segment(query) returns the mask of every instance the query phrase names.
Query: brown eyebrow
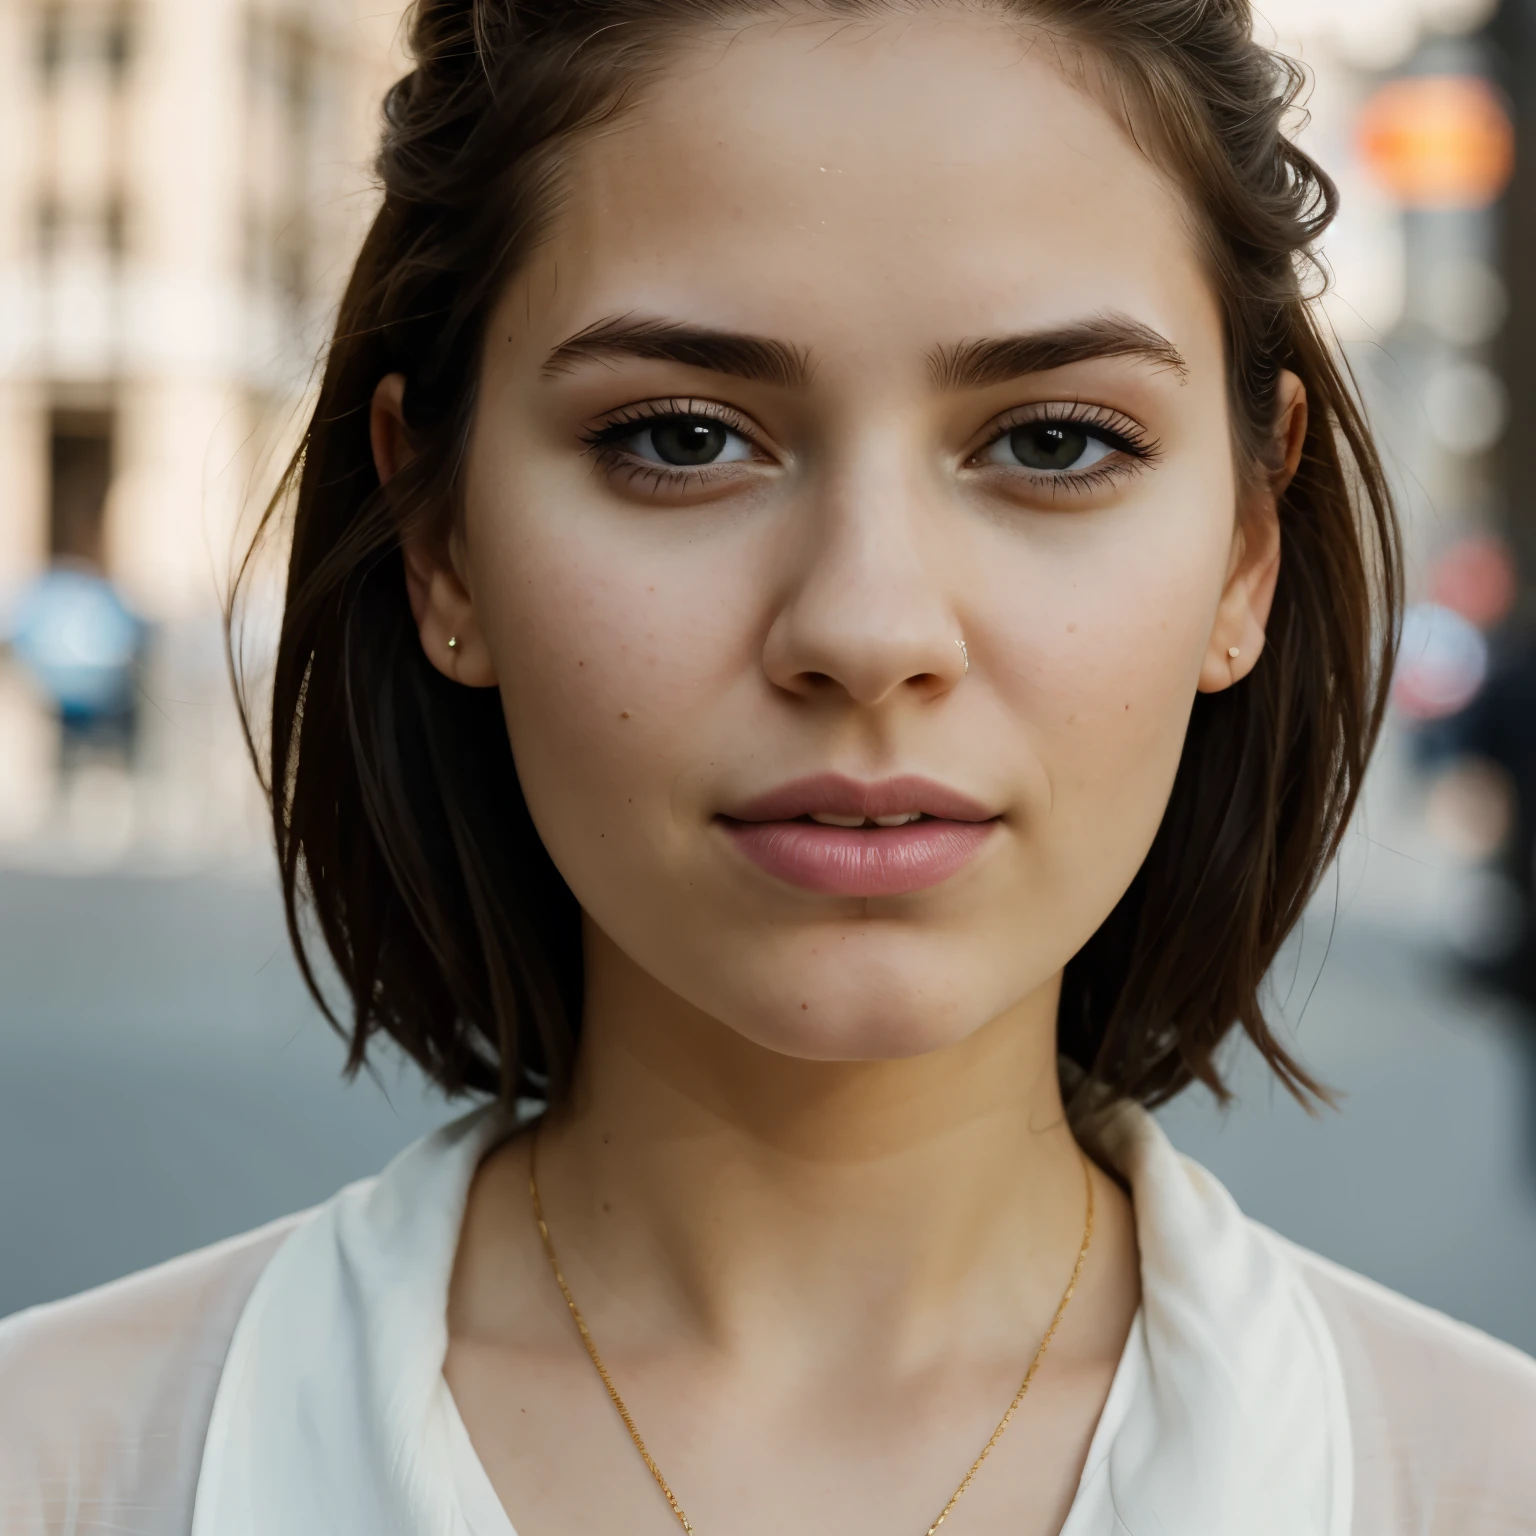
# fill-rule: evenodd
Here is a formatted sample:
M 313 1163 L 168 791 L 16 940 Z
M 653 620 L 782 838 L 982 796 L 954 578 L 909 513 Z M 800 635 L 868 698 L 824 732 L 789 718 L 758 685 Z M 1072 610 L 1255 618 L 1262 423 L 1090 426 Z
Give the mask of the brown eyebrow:
M 804 387 L 812 376 L 808 353 L 777 340 L 660 319 L 622 315 L 599 320 L 552 349 L 541 370 L 546 377 L 558 376 L 585 361 L 627 356 L 671 362 L 784 388 Z M 1185 380 L 1189 367 L 1174 345 L 1150 327 L 1129 317 L 1111 313 L 1052 329 L 941 347 L 929 355 L 929 376 L 943 390 L 975 389 L 1092 360 L 1120 356 L 1138 357 Z
M 581 362 L 625 355 L 651 360 L 669 361 L 787 389 L 807 385 L 811 372 L 807 353 L 780 341 L 663 320 L 624 315 L 601 320 L 570 337 L 549 353 L 541 372 L 548 378 L 568 371 Z
M 1173 344 L 1149 327 L 1126 316 L 1112 314 L 1072 323 L 1055 329 L 963 343 L 938 349 L 929 356 L 930 377 L 939 389 L 950 390 L 981 388 L 1087 361 L 1118 356 L 1138 357 L 1177 375 L 1181 382 L 1188 377 L 1188 365 Z

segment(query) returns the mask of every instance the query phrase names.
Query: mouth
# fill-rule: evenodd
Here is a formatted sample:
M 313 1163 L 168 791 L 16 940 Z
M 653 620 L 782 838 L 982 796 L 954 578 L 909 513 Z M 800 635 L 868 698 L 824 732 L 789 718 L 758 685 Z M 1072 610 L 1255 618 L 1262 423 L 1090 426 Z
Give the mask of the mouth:
M 869 783 L 834 774 L 822 774 L 794 781 L 738 806 L 715 819 L 741 854 L 768 874 L 808 891 L 851 898 L 909 895 L 941 885 L 972 861 L 991 837 L 999 817 L 977 801 L 932 780 L 907 775 Z

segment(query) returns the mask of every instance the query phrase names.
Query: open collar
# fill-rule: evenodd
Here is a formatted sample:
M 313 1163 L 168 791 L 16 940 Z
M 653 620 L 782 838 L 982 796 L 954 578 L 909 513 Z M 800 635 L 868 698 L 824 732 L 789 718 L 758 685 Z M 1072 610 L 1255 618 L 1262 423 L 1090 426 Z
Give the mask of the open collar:
M 446 1299 L 470 1182 L 481 1159 L 514 1128 L 506 1114 L 485 1108 L 413 1144 L 376 1179 L 347 1187 L 288 1237 L 255 1287 L 237 1326 L 218 1387 L 198 1485 L 192 1536 L 466 1536 L 452 1469 L 452 1410 L 440 1375 L 447 1348 Z M 1062 1536 L 1348 1536 L 1353 1495 L 1350 1431 L 1339 1359 L 1322 1314 L 1281 1241 L 1245 1218 L 1217 1179 L 1175 1150 L 1144 1110 L 1121 1105 L 1099 1126 L 1092 1147 L 1131 1187 L 1141 1256 L 1143 1301 Z

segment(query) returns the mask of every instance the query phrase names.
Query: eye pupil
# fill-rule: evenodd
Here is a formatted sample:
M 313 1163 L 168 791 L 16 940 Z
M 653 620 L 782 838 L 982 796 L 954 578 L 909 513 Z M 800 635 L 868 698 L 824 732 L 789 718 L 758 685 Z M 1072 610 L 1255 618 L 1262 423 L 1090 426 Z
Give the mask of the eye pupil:
M 1070 425 L 1036 422 L 1016 428 L 1010 435 L 1010 448 L 1020 463 L 1030 468 L 1051 471 L 1069 470 L 1086 452 L 1088 445 L 1087 433 Z
M 650 429 L 652 443 L 659 458 L 665 463 L 680 465 L 698 465 L 710 463 L 722 453 L 727 445 L 727 429 L 718 423 L 695 418 L 681 418 L 660 423 Z

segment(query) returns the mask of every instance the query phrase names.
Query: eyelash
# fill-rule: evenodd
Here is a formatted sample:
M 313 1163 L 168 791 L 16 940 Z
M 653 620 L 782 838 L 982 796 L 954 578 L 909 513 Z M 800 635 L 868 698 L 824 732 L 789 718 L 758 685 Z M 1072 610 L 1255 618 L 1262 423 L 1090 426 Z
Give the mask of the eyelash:
M 653 495 L 707 484 L 716 477 L 711 471 L 724 467 L 706 465 L 688 469 L 663 465 L 633 458 L 619 445 L 634 434 L 638 425 L 694 418 L 718 422 L 757 447 L 754 429 L 746 417 L 712 401 L 675 398 L 626 407 L 621 413 L 581 436 L 599 469 L 608 474 L 623 473 L 631 484 L 642 482 Z
M 1116 451 L 1131 463 L 1107 461 L 1080 472 L 1034 473 L 1029 476 L 1033 484 L 1050 488 L 1051 494 L 1083 494 L 1110 484 L 1143 466 L 1154 465 L 1162 456 L 1162 444 L 1131 418 L 1110 408 L 1079 401 L 1060 401 L 1019 408 L 1004 415 L 971 456 L 971 461 L 1017 428 L 1043 423 L 1052 423 L 1089 429 L 1089 434 Z
M 1161 444 L 1130 418 L 1105 406 L 1066 401 L 1019 408 L 1006 414 L 967 459 L 969 464 L 1010 432 L 1042 421 L 1082 427 L 1132 463 L 1103 463 L 1083 471 L 1054 473 L 1021 471 L 1037 486 L 1049 486 L 1052 494 L 1082 494 L 1104 486 L 1161 458 Z M 634 458 L 619 445 L 642 424 L 693 418 L 717 421 L 757 447 L 754 430 L 746 418 L 714 401 L 675 398 L 635 404 L 581 436 L 599 469 L 608 475 L 623 473 L 631 483 L 644 482 L 649 493 L 659 494 L 710 483 L 713 470 L 725 466 L 672 467 Z

